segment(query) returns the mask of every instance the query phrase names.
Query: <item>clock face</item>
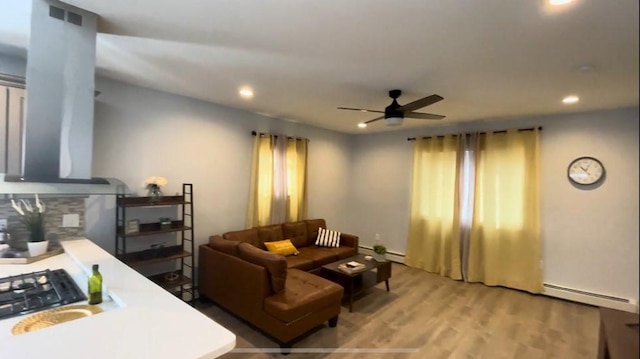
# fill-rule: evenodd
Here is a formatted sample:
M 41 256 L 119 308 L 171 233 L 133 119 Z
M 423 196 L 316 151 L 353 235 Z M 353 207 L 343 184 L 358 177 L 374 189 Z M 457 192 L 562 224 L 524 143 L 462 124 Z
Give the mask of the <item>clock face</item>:
M 571 181 L 579 185 L 590 185 L 598 182 L 604 177 L 605 170 L 601 162 L 595 158 L 589 157 L 580 157 L 571 162 L 568 168 L 568 176 Z

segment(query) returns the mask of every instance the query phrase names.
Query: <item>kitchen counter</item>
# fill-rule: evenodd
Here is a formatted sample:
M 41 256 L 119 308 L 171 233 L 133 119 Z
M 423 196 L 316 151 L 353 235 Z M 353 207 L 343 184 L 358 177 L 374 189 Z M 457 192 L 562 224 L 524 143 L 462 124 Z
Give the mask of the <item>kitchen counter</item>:
M 86 281 L 91 272 L 91 264 L 99 264 L 105 289 L 104 294 L 103 313 L 31 332 L 14 336 L 10 332 L 12 327 L 27 316 L 21 316 L 0 320 L 0 358 L 92 358 L 215 358 L 233 349 L 235 345 L 235 335 L 209 318 L 130 268 L 87 239 L 62 241 L 65 253 L 27 265 L 0 265 L 0 277 L 48 269 L 65 268 L 86 294 Z M 86 304 L 85 301 L 73 304 Z

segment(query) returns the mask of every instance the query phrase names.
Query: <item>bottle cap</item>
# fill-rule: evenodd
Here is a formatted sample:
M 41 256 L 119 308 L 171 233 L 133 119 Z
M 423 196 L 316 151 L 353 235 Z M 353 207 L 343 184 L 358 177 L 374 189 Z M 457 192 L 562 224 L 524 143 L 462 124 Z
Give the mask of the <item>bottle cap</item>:
M 92 269 L 93 271 L 97 271 L 99 267 L 99 265 L 97 264 L 93 264 Z

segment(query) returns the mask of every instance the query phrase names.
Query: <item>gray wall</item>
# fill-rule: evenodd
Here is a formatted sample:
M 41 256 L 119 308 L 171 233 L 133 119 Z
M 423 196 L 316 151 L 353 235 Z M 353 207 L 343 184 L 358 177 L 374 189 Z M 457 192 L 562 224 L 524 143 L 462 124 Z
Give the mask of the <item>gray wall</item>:
M 182 181 L 194 182 L 198 201 L 196 208 L 199 242 L 205 241 L 208 235 L 242 227 L 246 210 L 250 154 L 246 152 L 251 140 L 248 131 L 278 130 L 311 138 L 311 152 L 315 164 L 310 169 L 310 216 L 327 218 L 330 227 L 360 235 L 362 243 L 371 245 L 376 232 L 391 251 L 404 253 L 407 233 L 412 145 L 405 138 L 425 135 L 513 127 L 542 126 L 542 226 L 544 279 L 546 283 L 627 298 L 638 298 L 639 257 L 638 252 L 638 143 L 638 108 L 569 115 L 526 118 L 378 134 L 350 136 L 278 120 L 103 79 L 97 88 L 107 91 L 97 99 L 93 176 L 119 176 L 135 190 L 148 175 L 163 175 L 170 178 L 169 190 L 175 192 Z M 113 251 L 113 199 L 104 195 L 88 199 L 87 234 L 108 250 Z M 601 159 L 607 171 L 607 178 L 600 188 L 589 191 L 578 190 L 566 180 L 566 167 L 571 160 L 582 155 L 590 155 Z M 9 64 L 0 55 L 0 73 Z
M 249 113 L 197 100 L 156 91 L 109 80 L 101 80 L 96 84 L 102 93 L 96 100 L 95 113 L 93 176 L 118 177 L 141 195 L 146 194 L 141 184 L 148 176 L 165 176 L 169 182 L 164 191 L 167 195 L 180 192 L 182 183 L 193 183 L 195 196 L 196 244 L 206 243 L 211 235 L 244 228 L 248 201 L 253 138 L 250 131 L 279 133 L 309 138 L 308 179 L 309 207 L 307 216 L 326 218 L 329 227 L 346 232 L 350 225 L 346 215 L 347 211 L 351 147 L 350 136 L 318 128 Z M 114 252 L 114 198 L 103 196 L 91 197 L 87 203 L 87 235 L 108 251 Z M 142 240 L 145 244 L 155 240 L 150 238 Z
M 377 232 L 390 251 L 405 253 L 409 218 L 412 145 L 406 138 L 427 135 L 454 133 L 459 131 L 490 130 L 543 126 L 541 138 L 541 185 L 543 269 L 545 283 L 626 298 L 638 298 L 639 249 L 638 204 L 639 173 L 638 168 L 638 108 L 567 115 L 506 120 L 370 135 L 358 135 L 354 142 L 351 179 L 352 187 L 349 210 L 352 230 L 361 236 L 362 243 L 371 245 Z M 574 159 L 581 156 L 592 156 L 602 160 L 607 172 L 605 182 L 598 188 L 587 190 L 575 188 L 567 181 L 567 166 Z

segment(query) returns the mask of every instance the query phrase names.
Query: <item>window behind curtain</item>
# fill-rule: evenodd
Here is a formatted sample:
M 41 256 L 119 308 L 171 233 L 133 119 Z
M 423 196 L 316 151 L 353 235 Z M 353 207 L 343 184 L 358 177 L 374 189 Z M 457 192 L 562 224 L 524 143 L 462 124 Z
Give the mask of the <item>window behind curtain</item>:
M 259 135 L 254 139 L 254 148 L 250 200 L 247 218 L 247 226 L 249 227 L 301 220 L 306 216 L 306 183 L 307 139 L 287 138 L 283 136 Z

